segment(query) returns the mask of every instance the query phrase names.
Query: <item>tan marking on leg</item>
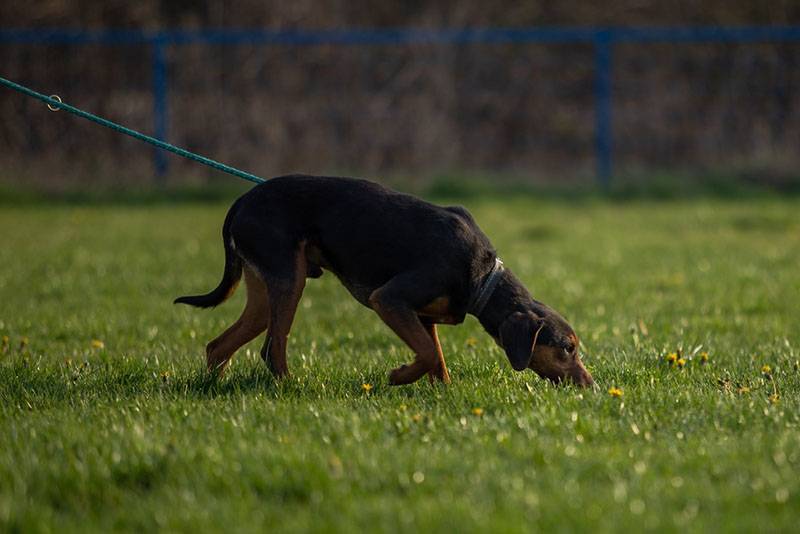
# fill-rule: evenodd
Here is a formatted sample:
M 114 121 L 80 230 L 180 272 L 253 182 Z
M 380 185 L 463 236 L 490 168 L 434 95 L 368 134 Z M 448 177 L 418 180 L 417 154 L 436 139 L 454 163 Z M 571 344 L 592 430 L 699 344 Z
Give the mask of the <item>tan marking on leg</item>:
M 229 299 L 235 292 L 239 285 L 240 284 L 241 278 L 239 278 L 233 283 L 223 299 L 223 302 Z
M 450 384 L 450 379 L 443 354 L 435 323 L 423 323 L 428 334 L 434 342 L 437 355 L 437 361 L 435 367 L 428 372 L 428 377 L 430 382 L 433 383 L 436 378 L 446 384 Z
M 266 329 L 270 315 L 268 294 L 266 286 L 259 275 L 250 268 L 246 266 L 244 270 L 244 277 L 247 289 L 247 303 L 239 319 L 223 333 L 207 345 L 207 367 L 209 371 L 222 374 L 234 353 L 242 346 L 256 337 Z

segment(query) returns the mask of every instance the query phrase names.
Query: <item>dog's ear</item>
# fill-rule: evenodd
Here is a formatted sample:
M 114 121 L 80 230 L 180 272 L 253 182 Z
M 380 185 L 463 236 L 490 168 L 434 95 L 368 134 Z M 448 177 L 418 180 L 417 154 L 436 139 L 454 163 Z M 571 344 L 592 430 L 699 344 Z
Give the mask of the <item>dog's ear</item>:
M 501 343 L 513 368 L 518 371 L 526 369 L 530 363 L 536 338 L 543 324 L 542 320 L 531 313 L 515 312 L 506 318 L 499 330 Z

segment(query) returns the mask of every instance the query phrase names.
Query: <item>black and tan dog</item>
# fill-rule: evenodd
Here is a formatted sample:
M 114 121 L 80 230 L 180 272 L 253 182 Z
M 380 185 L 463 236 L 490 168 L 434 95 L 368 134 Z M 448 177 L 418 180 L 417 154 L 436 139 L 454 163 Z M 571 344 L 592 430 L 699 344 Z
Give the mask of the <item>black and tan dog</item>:
M 225 254 L 224 276 L 218 287 L 206 295 L 181 297 L 174 302 L 207 308 L 221 303 L 233 293 L 243 273 L 247 287 L 247 304 L 239 320 L 206 346 L 208 370 L 222 372 L 237 349 L 265 330 L 269 331 L 261 355 L 276 375 L 288 374 L 286 355 L 287 338 L 307 278 L 317 278 L 330 269 L 358 302 L 372 309 L 416 353 L 413 363 L 393 369 L 389 377 L 390 384 L 410 384 L 426 374 L 448 383 L 449 379 L 435 324 L 460 324 L 470 312 L 505 351 L 514 370 L 530 369 L 554 382 L 569 381 L 584 386 L 593 384 L 580 359 L 576 334 L 560 315 L 532 298 L 520 281 L 502 264 L 490 242 L 467 211 L 460 207 L 440 207 L 364 180 L 296 175 L 271 179 L 247 192 L 234 203 L 225 219 L 222 231 Z

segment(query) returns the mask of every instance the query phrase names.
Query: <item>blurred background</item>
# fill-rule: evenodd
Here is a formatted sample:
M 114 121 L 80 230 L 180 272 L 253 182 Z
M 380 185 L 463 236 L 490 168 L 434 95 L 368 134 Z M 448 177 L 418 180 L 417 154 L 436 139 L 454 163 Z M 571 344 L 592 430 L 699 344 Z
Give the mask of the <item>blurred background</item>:
M 800 2 L 619 0 L 612 3 L 572 1 L 487 2 L 472 0 L 436 2 L 286 2 L 122 1 L 53 0 L 0 2 L 0 75 L 47 94 L 59 94 L 67 103 L 264 177 L 293 172 L 358 175 L 419 185 L 480 180 L 541 186 L 587 188 L 611 182 L 612 187 L 675 188 L 694 184 L 717 190 L 742 186 L 788 191 L 800 189 L 800 53 Z M 32 187 L 55 190 L 102 185 L 203 184 L 221 179 L 212 170 L 171 155 L 158 155 L 148 146 L 65 113 L 50 113 L 42 103 L 3 88 L 0 93 L 0 180 L 5 187 Z M 511 33 L 478 31 L 493 28 L 509 29 Z M 415 29 L 398 38 L 397 29 Z

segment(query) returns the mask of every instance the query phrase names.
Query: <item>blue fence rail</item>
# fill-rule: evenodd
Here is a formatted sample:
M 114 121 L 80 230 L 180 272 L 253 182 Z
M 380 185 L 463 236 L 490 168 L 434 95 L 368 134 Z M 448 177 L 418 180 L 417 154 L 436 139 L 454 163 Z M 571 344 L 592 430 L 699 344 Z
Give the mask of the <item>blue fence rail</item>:
M 585 43 L 594 45 L 595 78 L 594 83 L 595 105 L 595 131 L 594 136 L 597 181 L 607 187 L 613 175 L 613 48 L 616 43 L 741 43 L 800 41 L 800 27 L 702 27 L 668 28 L 537 28 L 431 29 L 271 30 L 191 30 L 133 31 L 124 30 L 94 31 L 52 29 L 0 29 L 0 44 L 34 44 L 63 45 L 99 44 L 108 45 L 143 44 L 151 46 L 154 136 L 167 142 L 169 110 L 168 105 L 168 70 L 165 47 L 191 44 L 230 45 L 271 45 L 314 46 L 319 45 L 376 46 L 439 44 L 444 45 L 485 44 L 552 44 Z M 155 171 L 161 176 L 167 172 L 167 155 L 157 149 L 154 154 Z

